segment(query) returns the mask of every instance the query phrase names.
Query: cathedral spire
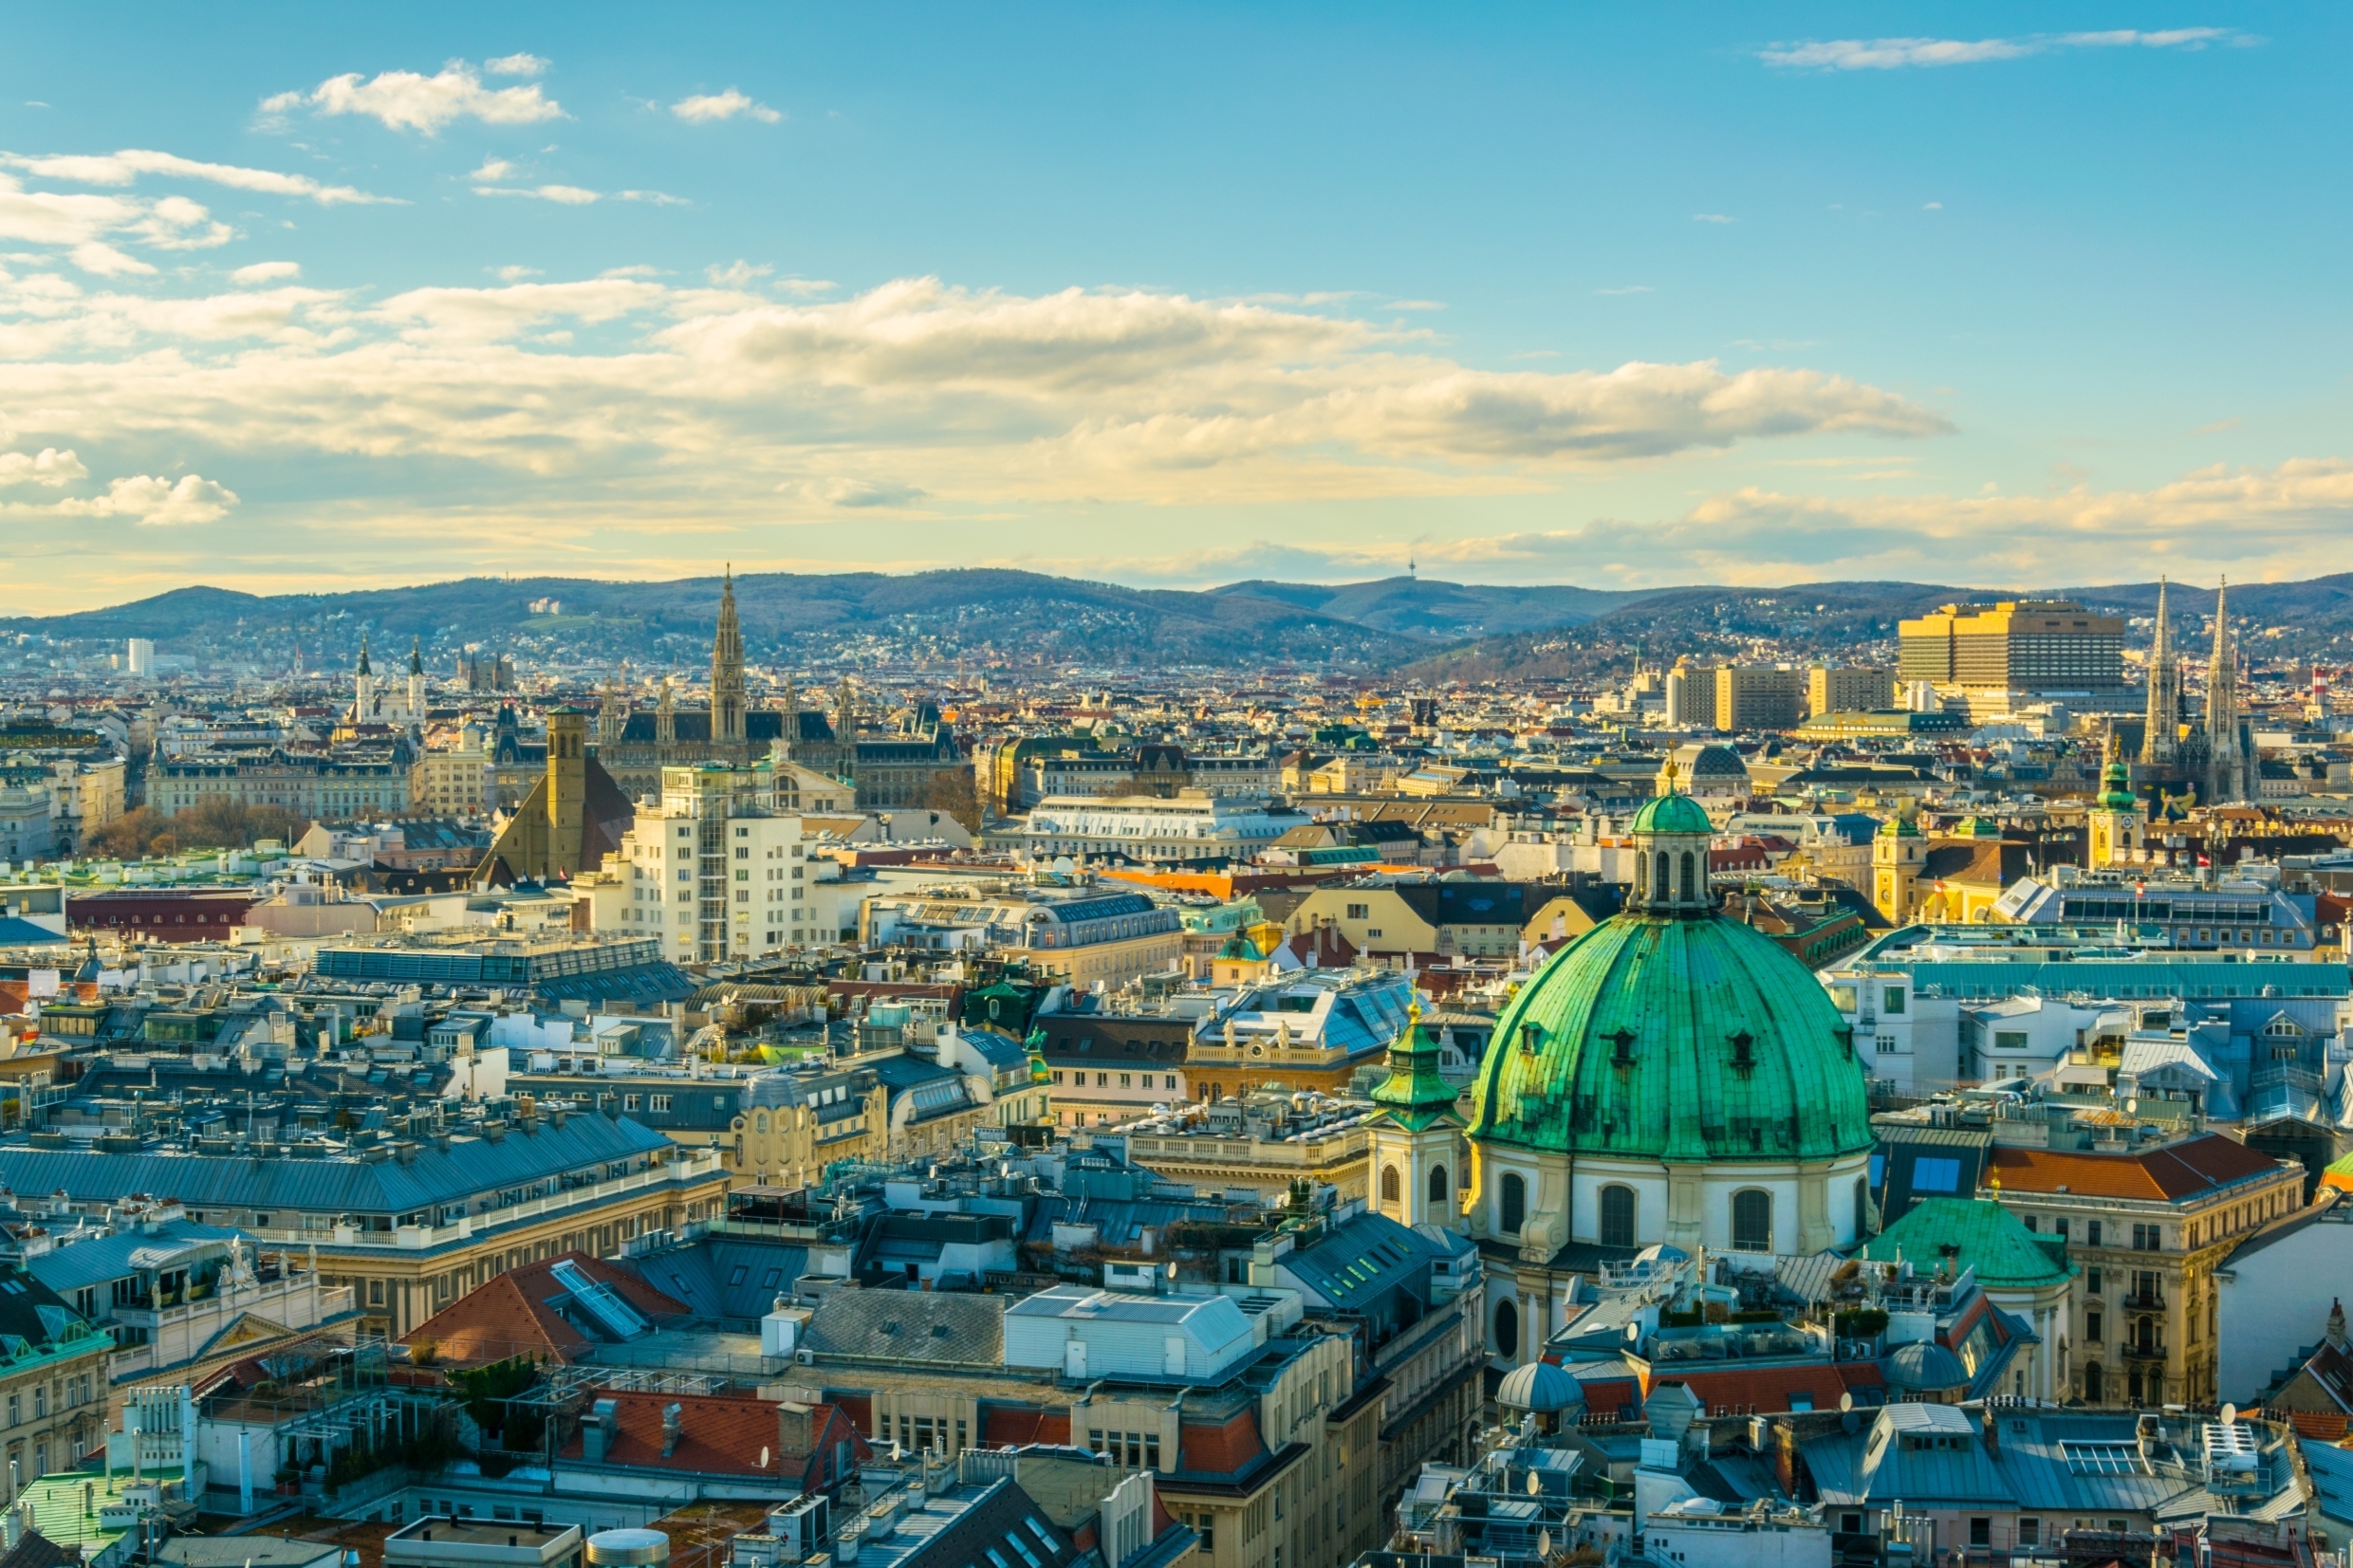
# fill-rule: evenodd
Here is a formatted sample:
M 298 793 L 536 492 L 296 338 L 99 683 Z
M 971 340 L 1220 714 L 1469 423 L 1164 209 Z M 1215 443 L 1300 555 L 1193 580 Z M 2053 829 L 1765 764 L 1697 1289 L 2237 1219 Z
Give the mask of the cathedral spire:
M 2179 721 L 2179 657 L 2174 646 L 2167 601 L 2167 580 L 2161 576 L 2151 651 L 2147 668 L 2147 702 L 2140 761 L 2154 767 L 2172 764 L 2177 757 Z
M 2209 784 L 2205 795 L 2210 803 L 2222 804 L 2245 801 L 2251 794 L 2248 759 L 2241 743 L 2241 710 L 2236 652 L 2227 614 L 2227 576 L 2218 588 L 2207 680 L 2206 729 Z
M 421 639 L 413 636 L 412 655 L 407 673 L 412 675 L 422 675 L 424 671 L 421 659 Z
M 730 563 L 726 571 L 713 644 L 711 692 L 711 733 L 713 744 L 739 745 L 745 740 L 746 693 L 742 640 Z

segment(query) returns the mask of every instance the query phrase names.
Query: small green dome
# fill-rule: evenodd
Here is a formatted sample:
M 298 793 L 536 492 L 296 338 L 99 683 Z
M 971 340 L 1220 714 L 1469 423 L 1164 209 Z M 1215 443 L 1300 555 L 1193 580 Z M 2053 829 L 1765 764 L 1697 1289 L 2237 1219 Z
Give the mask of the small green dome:
M 1711 914 L 1697 919 L 1619 915 L 1596 928 L 1558 953 L 1504 1010 L 1473 1086 L 1473 1137 L 1552 1152 L 1625 1155 L 1672 1162 L 1819 1159 L 1865 1151 L 1872 1145 L 1864 1080 L 1846 1024 L 1811 971 L 1750 926 Z
M 1920 833 L 1916 823 L 1911 820 L 1899 816 L 1884 821 L 1878 830 L 1878 836 L 1890 838 L 1919 837 Z
M 1654 798 L 1640 809 L 1630 828 L 1633 834 L 1659 833 L 1713 835 L 1714 825 L 1703 808 L 1688 795 L 1673 793 Z

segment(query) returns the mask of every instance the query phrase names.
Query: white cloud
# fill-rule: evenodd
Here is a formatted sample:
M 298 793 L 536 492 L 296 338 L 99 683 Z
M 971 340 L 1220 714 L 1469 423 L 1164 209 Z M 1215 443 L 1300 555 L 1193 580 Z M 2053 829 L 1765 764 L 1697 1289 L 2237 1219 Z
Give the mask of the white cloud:
M 391 128 L 416 130 L 431 135 L 459 119 L 470 118 L 495 124 L 528 124 L 564 117 L 562 109 L 536 83 L 493 89 L 484 86 L 476 70 L 465 61 L 453 61 L 431 78 L 413 71 L 387 71 L 366 81 L 357 72 L 329 79 L 313 90 L 280 93 L 263 101 L 262 111 L 272 116 L 308 105 L 321 115 L 364 115 Z
M 504 76 L 535 77 L 545 74 L 551 64 L 547 59 L 528 53 L 517 53 L 484 61 L 484 69 L 488 74 Z
M 1708 212 L 1696 212 L 1692 215 L 1692 221 L 1714 225 L 1730 225 L 1738 221 L 1733 217 L 1726 214 Z
M 814 298 L 837 291 L 840 286 L 832 281 L 789 277 L 774 281 L 771 286 L 783 293 L 801 299 Z
M 565 205 L 590 205 L 601 199 L 599 193 L 584 188 L 560 184 L 544 184 L 530 188 L 513 187 L 477 186 L 473 189 L 477 195 L 495 197 L 519 197 L 547 201 Z
M 1852 39 L 1775 45 L 1759 52 L 1759 58 L 1770 65 L 1789 68 L 1847 71 L 1961 65 L 2019 59 L 2058 49 L 2133 47 L 2163 49 L 2199 49 L 2214 44 L 2253 45 L 2262 41 L 2233 28 L 2202 27 L 2151 31 L 2128 29 L 1965 40 L 1920 37 L 1889 37 L 1865 40 Z
M 713 285 L 723 287 L 741 288 L 747 287 L 758 278 L 769 274 L 773 267 L 766 264 L 754 266 L 740 258 L 725 267 L 714 265 L 705 267 L 706 276 Z
M 486 157 L 484 162 L 474 171 L 466 176 L 469 181 L 476 183 L 495 183 L 509 178 L 515 172 L 515 165 L 509 160 Z
M 230 226 L 213 219 L 206 208 L 185 197 L 168 196 L 152 203 L 146 215 L 129 230 L 148 244 L 163 249 L 211 249 L 226 243 L 235 236 Z
M 300 264 L 289 261 L 275 261 L 251 264 L 235 269 L 231 275 L 232 282 L 245 286 L 297 278 L 301 272 Z
M 639 202 L 662 206 L 679 206 L 688 205 L 685 199 L 658 191 L 629 189 L 615 193 L 615 199 L 631 202 Z
M 496 274 L 503 282 L 513 283 L 541 275 L 541 269 L 518 265 L 510 265 L 498 268 Z
M 84 501 L 69 499 L 57 504 L 56 510 L 62 515 L 131 518 L 140 524 L 156 526 L 195 525 L 215 521 L 238 503 L 239 497 L 225 487 L 192 473 L 171 482 L 157 476 L 139 475 L 111 480 L 105 495 Z
M 107 277 L 134 274 L 154 274 L 157 269 L 152 266 L 102 242 L 91 241 L 73 247 L 69 254 L 74 265 L 86 272 Z
M 1633 285 L 1614 287 L 1603 287 L 1593 290 L 1597 295 L 1609 296 L 1621 296 L 1649 293 L 1655 291 L 1651 286 Z
M 759 103 L 734 87 L 731 86 L 718 94 L 690 96 L 672 104 L 669 111 L 678 119 L 695 123 L 719 121 L 745 116 L 769 123 L 778 122 L 783 117 L 780 112 Z
M 1936 201 L 1932 201 L 1924 204 L 1923 211 L 1942 211 L 1943 203 Z
M 29 483 L 49 487 L 56 487 L 86 478 L 88 471 L 70 448 L 62 452 L 52 447 L 43 449 L 37 454 L 15 452 L 0 452 L 0 487 Z
M 38 176 L 83 185 L 125 186 L 143 175 L 202 180 L 243 191 L 302 197 L 324 205 L 389 203 L 395 199 L 372 195 L 350 186 L 328 186 L 306 176 L 232 165 L 197 161 L 153 150 L 124 149 L 112 154 L 32 156 L 0 153 L 0 164 Z
M 240 502 L 237 494 L 221 485 L 192 473 L 174 480 L 147 474 L 111 479 L 104 494 L 94 497 L 68 497 L 46 503 L 0 503 L 0 518 L 122 518 L 140 525 L 168 526 L 203 524 L 218 520 Z M 58 454 L 70 464 L 71 452 Z

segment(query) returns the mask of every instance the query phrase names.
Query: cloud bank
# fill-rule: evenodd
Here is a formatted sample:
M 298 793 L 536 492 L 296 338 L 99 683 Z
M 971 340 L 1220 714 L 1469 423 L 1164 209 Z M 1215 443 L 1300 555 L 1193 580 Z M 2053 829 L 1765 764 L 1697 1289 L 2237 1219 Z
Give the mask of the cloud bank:
M 1777 44 L 1760 51 L 1757 57 L 1768 65 L 1783 68 L 1846 71 L 1964 65 L 2011 60 L 2060 50 L 2135 48 L 2164 50 L 2196 50 L 2218 45 L 2249 46 L 2263 41 L 2230 28 L 2196 27 L 2162 30 L 2121 29 L 1963 40 L 1924 37 L 1892 37 Z
M 876 497 L 975 505 L 1112 498 L 1146 503 L 1529 490 L 1565 474 L 1776 438 L 1831 434 L 1905 440 L 1945 433 L 1943 416 L 1894 393 L 1815 369 L 1632 362 L 1609 370 L 1489 371 L 1449 360 L 1427 335 L 1328 314 L 1130 289 L 1076 289 L 1031 297 L 909 278 L 827 303 L 764 297 L 752 267 L 713 267 L 719 286 L 675 286 L 639 276 L 414 289 L 380 302 L 303 286 L 263 265 L 232 290 L 173 300 L 81 286 L 52 270 L 0 281 L 0 418 L 22 436 L 91 450 L 105 442 L 156 441 L 253 459 L 294 454 L 459 460 L 509 474 L 588 476 L 642 495 Z

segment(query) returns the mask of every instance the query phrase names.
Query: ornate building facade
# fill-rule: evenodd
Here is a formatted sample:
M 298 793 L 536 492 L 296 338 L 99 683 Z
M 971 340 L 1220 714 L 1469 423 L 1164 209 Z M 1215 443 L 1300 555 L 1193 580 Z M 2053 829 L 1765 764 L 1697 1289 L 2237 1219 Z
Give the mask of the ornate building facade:
M 753 709 L 748 698 L 742 634 L 731 571 L 724 581 L 712 654 L 709 707 L 681 710 L 673 687 L 665 680 L 652 711 L 635 710 L 621 683 L 607 683 L 595 723 L 594 751 L 606 775 L 632 800 L 659 796 L 664 767 L 710 764 L 741 769 L 769 759 L 852 784 L 856 808 L 865 810 L 921 805 L 929 801 L 936 776 L 967 766 L 953 730 L 928 702 L 900 712 L 889 729 L 866 729 L 856 693 L 846 677 L 838 688 L 831 715 L 822 707 L 803 707 L 796 682 L 787 676 L 778 708 Z

